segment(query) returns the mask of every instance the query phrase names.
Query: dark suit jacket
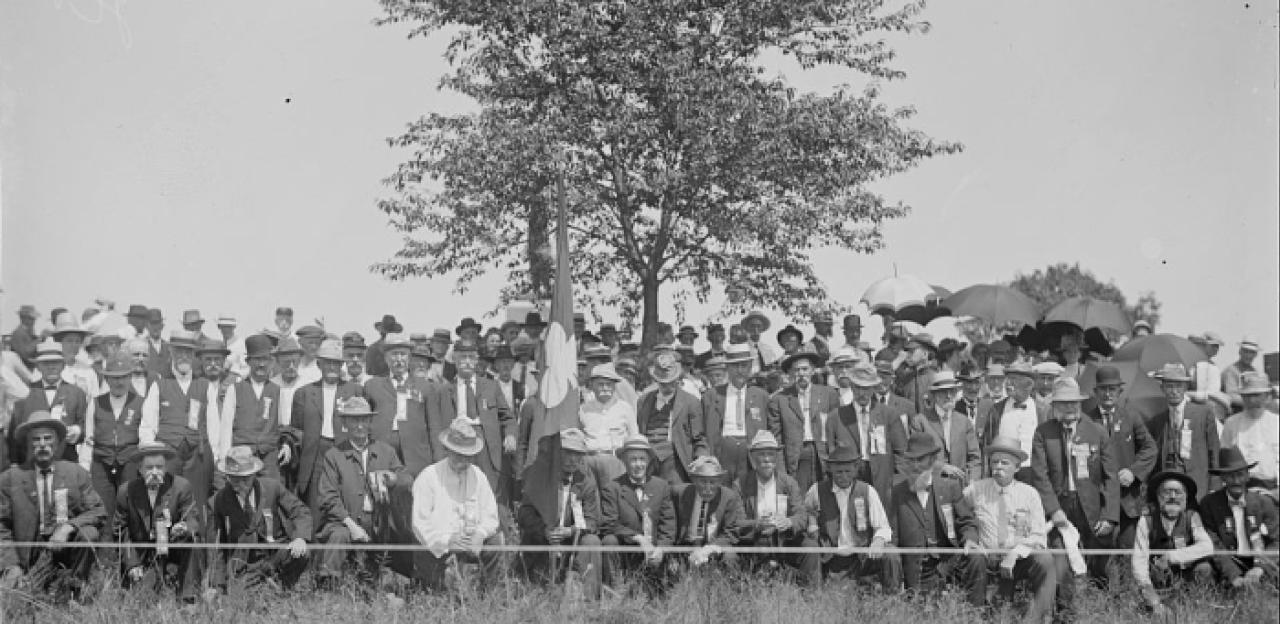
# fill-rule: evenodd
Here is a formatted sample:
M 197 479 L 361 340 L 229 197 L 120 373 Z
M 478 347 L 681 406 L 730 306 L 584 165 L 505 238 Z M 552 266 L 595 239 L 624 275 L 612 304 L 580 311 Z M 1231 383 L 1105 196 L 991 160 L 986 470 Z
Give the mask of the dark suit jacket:
M 485 449 L 481 452 L 486 452 L 495 467 L 501 467 L 503 451 L 502 443 L 504 438 L 509 435 L 515 437 L 517 433 L 516 418 L 511 406 L 507 405 L 505 399 L 497 385 L 492 379 L 477 377 L 475 381 L 476 412 L 484 434 Z M 428 411 L 428 422 L 431 443 L 439 458 L 443 458 L 444 450 L 439 445 L 439 432 L 445 431 L 457 414 L 457 388 L 456 381 L 437 384 L 439 412 Z
M 703 393 L 701 399 L 705 435 L 710 453 L 719 457 L 725 413 L 728 383 L 714 388 Z M 745 422 L 746 438 L 748 442 L 753 439 L 757 432 L 768 428 L 768 395 L 762 388 L 748 386 L 743 389 L 746 395 Z
M 585 527 L 578 527 L 579 534 L 594 535 L 600 530 L 601 516 L 599 504 L 600 497 L 594 480 L 580 471 L 573 474 L 570 491 L 581 504 Z M 543 519 L 535 505 L 530 502 L 524 502 L 518 510 L 517 519 L 523 542 L 527 544 L 546 543 L 545 533 L 556 524 L 557 518 Z M 574 518 L 567 508 L 564 513 L 564 525 L 573 526 Z M 558 490 L 558 485 L 553 486 Z
M 1278 524 L 1278 511 L 1274 501 L 1262 494 L 1246 490 L 1244 497 L 1245 504 L 1244 517 L 1247 527 L 1243 530 L 1235 525 L 1226 488 L 1214 491 L 1202 498 L 1199 504 L 1199 511 L 1204 527 L 1210 535 L 1216 554 L 1234 554 L 1241 539 L 1248 545 L 1251 534 L 1266 532 L 1263 537 L 1264 547 L 1274 548 L 1280 528 Z
M 327 451 L 316 470 L 317 508 L 321 515 L 313 520 L 318 534 L 329 535 L 328 530 L 341 526 L 346 517 L 352 517 L 373 535 L 376 528 L 370 516 L 363 511 L 364 496 L 373 497 L 367 474 L 376 471 L 389 471 L 395 475 L 396 484 L 411 485 L 412 477 L 408 476 L 402 464 L 389 444 L 374 439 L 367 448 L 367 458 L 363 466 L 360 455 L 349 440 L 345 440 Z
M 1207 406 L 1187 401 L 1183 413 L 1183 428 L 1192 431 L 1191 459 L 1185 460 L 1184 472 L 1193 479 L 1197 487 L 1197 498 L 1202 498 L 1208 494 L 1215 479 L 1211 480 L 1209 470 L 1216 468 L 1220 444 L 1216 424 L 1211 411 Z M 1179 456 L 1181 432 L 1169 431 L 1170 414 L 1167 408 L 1148 420 L 1147 426 L 1157 448 L 1155 471 L 1178 470 L 1176 462 L 1170 461 L 1170 456 Z
M 122 566 L 124 570 L 144 564 L 144 556 L 151 550 L 138 545 L 154 543 L 155 539 L 151 529 L 162 519 L 164 511 L 168 510 L 171 526 L 183 522 L 191 536 L 200 535 L 203 502 L 197 503 L 190 482 L 181 476 L 167 475 L 157 492 L 157 505 L 153 508 L 148 497 L 145 479 L 139 476 L 121 485 L 118 491 L 114 526 L 123 543 Z
M 313 525 L 309 507 L 277 480 L 259 476 L 254 480 L 253 495 L 256 502 L 251 515 L 242 508 L 234 491 L 230 485 L 225 486 L 212 497 L 208 531 L 212 542 L 251 545 L 264 542 L 269 535 L 275 542 L 286 542 L 296 539 L 311 540 L 313 533 Z M 215 586 L 223 588 L 226 584 L 226 560 L 237 555 L 239 549 L 217 550 L 218 556 L 214 557 L 209 581 Z M 272 520 L 268 529 L 265 514 L 266 509 L 271 511 Z
M 985 420 L 989 417 L 990 410 L 994 403 L 989 397 L 980 397 L 975 404 L 971 422 L 976 436 L 985 424 Z M 962 396 L 956 403 L 955 408 L 958 412 L 965 413 L 967 404 L 965 400 Z
M 949 431 L 944 433 L 940 419 L 935 411 L 918 414 L 912 421 L 912 431 L 923 431 L 930 434 L 939 448 L 947 449 L 945 456 L 946 462 L 964 471 L 971 482 L 982 477 L 982 453 L 979 446 L 976 433 L 968 417 L 962 413 L 953 411 L 950 417 Z
M 723 546 L 729 546 L 737 543 L 744 524 L 745 516 L 742 501 L 739 495 L 731 488 L 720 486 L 717 494 L 708 505 L 705 526 L 710 527 L 713 518 L 716 526 L 714 533 L 707 543 Z M 692 518 L 695 512 L 695 504 L 700 501 L 695 486 L 690 486 L 683 489 L 676 497 L 676 544 L 694 544 L 690 539 Z
M 319 452 L 319 445 L 323 428 L 324 404 L 323 380 L 305 385 L 294 393 L 292 406 L 293 434 L 299 443 L 297 489 L 300 495 L 307 495 L 319 477 L 319 468 L 322 458 Z M 353 382 L 338 382 L 332 414 L 333 422 L 333 442 L 335 446 L 347 439 L 343 419 L 338 412 L 338 407 L 349 398 L 363 395 L 365 389 Z M 394 404 L 391 411 L 394 416 Z
M 781 390 L 771 398 L 769 406 L 769 428 L 779 439 L 783 448 L 786 470 L 787 474 L 795 474 L 803 445 L 804 427 L 804 418 L 798 391 L 794 385 Z M 812 421 L 811 425 L 813 438 L 822 466 L 819 466 L 819 474 L 824 470 L 827 454 L 827 445 L 824 439 L 826 423 L 840 407 L 839 392 L 830 386 L 813 384 L 809 392 L 809 411 Z
M 399 422 L 399 449 L 400 457 L 410 474 L 415 476 L 424 468 L 432 463 L 437 456 L 432 453 L 433 445 L 438 444 L 431 435 L 427 418 L 428 406 L 438 400 L 434 395 L 436 385 L 410 378 L 406 382 L 409 394 L 406 404 L 406 420 Z M 397 395 L 391 377 L 374 377 L 365 383 L 363 393 L 375 413 L 371 427 L 373 439 L 384 441 L 396 448 L 396 438 L 392 432 L 397 410 Z
M 790 520 L 792 526 L 784 535 L 792 536 L 805 534 L 807 526 L 807 511 L 804 505 L 804 495 L 795 479 L 788 475 L 780 472 L 775 472 L 775 490 L 777 495 L 786 495 L 788 500 L 785 514 Z M 743 504 L 744 522 L 739 534 L 740 539 L 747 542 L 762 538 L 758 533 L 758 528 L 755 521 L 759 520 L 758 509 L 758 481 L 754 470 L 747 472 L 736 485 Z
M 1117 408 L 1112 418 L 1109 431 L 1112 453 L 1114 457 L 1117 472 L 1126 468 L 1136 477 L 1128 487 L 1121 487 L 1120 495 L 1121 514 L 1131 518 L 1140 518 L 1145 504 L 1145 485 L 1156 463 L 1157 447 L 1142 419 L 1122 408 Z M 1096 424 L 1103 425 L 1100 408 L 1095 407 L 1086 413 Z
M 159 349 L 152 348 L 148 340 L 148 350 L 149 356 L 146 365 L 148 372 L 158 375 L 172 375 L 172 357 L 170 349 L 170 345 L 168 341 L 161 341 Z
M 695 457 L 709 454 L 704 431 L 705 422 L 700 401 L 684 390 L 677 389 L 673 401 L 671 412 L 671 438 L 680 474 L 685 473 L 685 468 Z M 647 435 L 648 420 L 654 411 L 659 392 L 655 390 L 642 396 L 637 407 L 637 425 L 640 434 Z
M 67 426 L 78 425 L 83 433 L 88 406 L 88 400 L 83 390 L 73 384 L 59 380 L 52 404 L 46 398 L 42 382 L 31 384 L 28 397 L 16 403 L 13 411 L 8 430 L 10 462 L 14 464 L 25 463 L 27 447 L 25 440 L 18 440 L 15 435 L 16 430 L 20 424 L 26 422 L 30 414 L 39 411 L 52 411 L 53 406 L 61 405 L 63 410 L 62 421 Z M 77 453 L 74 445 L 65 444 L 62 459 L 69 461 L 76 461 Z
M 982 424 L 976 431 L 980 447 L 985 449 L 998 434 L 1001 424 L 1003 413 L 1010 396 L 993 403 L 986 413 L 985 417 L 981 418 Z M 1037 419 L 1039 425 L 1047 421 L 1047 415 L 1041 412 L 1037 406 Z M 1026 403 L 1035 404 L 1035 397 L 1029 397 Z
M 621 544 L 633 544 L 635 536 L 641 533 L 643 526 L 643 514 L 647 509 L 653 528 L 653 544 L 659 546 L 672 545 L 676 532 L 676 522 L 673 495 L 670 485 L 663 479 L 651 476 L 645 483 L 643 490 L 647 501 L 642 505 L 630 483 L 628 475 L 624 474 L 607 482 L 601 494 L 601 518 L 600 535 L 605 536 L 614 535 Z
M 911 489 L 912 481 L 904 476 L 895 480 L 890 505 L 886 512 L 893 532 L 895 545 L 910 548 L 933 547 L 961 547 L 966 541 L 979 542 L 979 533 L 975 515 L 972 507 L 963 495 L 963 487 L 959 479 L 943 476 L 940 471 L 934 470 L 926 509 L 921 507 L 917 494 Z M 948 537 L 943 510 L 943 505 L 951 505 L 954 537 Z M 934 530 L 932 534 L 927 532 L 926 513 L 932 518 Z
M 40 533 L 36 471 L 34 467 L 14 466 L 0 473 L 0 570 L 16 564 L 26 570 L 34 561 L 35 553 L 24 547 L 14 548 L 13 542 L 34 542 Z M 65 489 L 67 493 L 68 523 L 73 526 L 90 541 L 97 541 L 106 521 L 105 507 L 97 492 L 93 487 L 89 473 L 75 463 L 61 460 L 53 463 L 53 491 Z
M 1118 525 L 1120 510 L 1119 500 L 1120 490 L 1109 434 L 1086 416 L 1082 416 L 1075 426 L 1074 438 L 1066 440 L 1063 426 L 1059 420 L 1048 421 L 1037 427 L 1033 441 L 1032 466 L 1042 484 L 1047 484 L 1049 491 L 1041 490 L 1041 497 L 1053 496 L 1060 499 L 1068 490 L 1068 470 L 1074 471 L 1077 494 L 1090 527 L 1076 527 L 1083 533 L 1102 519 Z M 1077 471 L 1076 448 L 1088 447 L 1087 478 Z
M 864 457 L 860 465 L 858 479 L 871 485 L 881 500 L 887 504 L 895 477 L 906 470 L 906 460 L 904 455 L 907 443 L 907 435 L 896 409 L 874 404 L 869 416 L 871 428 L 884 427 L 885 446 L 882 453 L 875 453 L 869 440 L 867 444 L 869 457 Z M 828 418 L 826 436 L 829 453 L 839 445 L 846 445 L 860 452 L 861 447 L 861 432 L 857 425 L 854 405 L 840 406 L 834 418 Z

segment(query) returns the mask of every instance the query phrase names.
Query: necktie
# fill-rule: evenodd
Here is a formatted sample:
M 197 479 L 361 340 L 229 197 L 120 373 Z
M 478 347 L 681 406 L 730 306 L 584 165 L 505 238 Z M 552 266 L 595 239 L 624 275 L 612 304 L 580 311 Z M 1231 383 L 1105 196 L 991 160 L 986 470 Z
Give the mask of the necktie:
M 1008 512 L 1008 508 L 1006 500 L 1006 490 L 1002 487 L 998 493 L 997 516 L 997 548 L 1003 548 L 1008 540 L 1008 528 L 1009 523 Z
M 1062 441 L 1063 447 L 1064 458 L 1067 464 L 1067 481 L 1068 491 L 1074 492 L 1076 488 L 1075 480 L 1076 476 L 1075 462 L 1071 451 L 1073 443 L 1074 431 L 1074 427 L 1068 426 L 1064 426 L 1063 437 Z
M 44 503 L 41 510 L 41 523 L 42 533 L 47 535 L 53 532 L 53 520 L 55 515 L 53 498 L 52 493 L 52 477 L 50 468 L 43 468 L 40 472 L 43 483 L 41 487 L 44 493 Z
M 1111 427 L 1112 411 L 1110 410 L 1101 410 L 1101 414 L 1103 423 L 1103 428 L 1110 432 Z
M 465 381 L 466 386 L 467 416 L 473 420 L 477 418 L 476 397 L 474 389 L 474 382 L 471 378 Z
M 734 417 L 736 430 L 741 433 L 745 433 L 745 425 L 743 413 L 744 411 L 744 399 L 743 392 L 739 389 L 735 387 L 733 391 L 735 395 L 735 410 Z
M 944 453 L 949 457 L 949 424 L 950 414 L 940 417 L 941 432 L 940 436 L 942 440 Z
M 699 498 L 698 504 L 695 508 L 695 515 L 693 519 L 694 534 L 691 537 L 695 540 L 705 538 L 705 530 L 707 506 L 706 502 Z

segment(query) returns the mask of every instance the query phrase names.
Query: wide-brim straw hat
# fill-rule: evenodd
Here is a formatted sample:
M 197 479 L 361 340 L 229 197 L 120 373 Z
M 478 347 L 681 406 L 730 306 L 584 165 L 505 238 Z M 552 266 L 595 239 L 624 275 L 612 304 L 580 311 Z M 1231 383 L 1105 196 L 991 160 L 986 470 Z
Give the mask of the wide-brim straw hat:
M 247 446 L 235 446 L 230 449 L 224 458 L 219 462 L 221 471 L 228 476 L 249 476 L 259 473 L 264 467 L 264 462 L 254 454 L 251 448 Z
M 456 418 L 445 431 L 440 433 L 439 439 L 445 448 L 461 455 L 472 456 L 479 454 L 484 447 L 484 441 L 477 433 L 474 426 L 465 418 Z
M 25 441 L 30 431 L 39 428 L 50 428 L 54 429 L 59 440 L 65 440 L 67 429 L 65 424 L 60 420 L 53 418 L 50 412 L 41 410 L 34 412 L 29 415 L 28 419 L 17 426 L 14 431 L 14 437 L 18 440 Z
M 644 435 L 634 435 L 627 438 L 621 447 L 617 448 L 614 452 L 616 457 L 621 460 L 625 461 L 626 453 L 630 451 L 645 451 L 649 456 L 651 466 L 657 467 L 658 457 L 648 440 Z
M 1028 454 L 1022 450 L 1019 441 L 1015 438 L 1008 436 L 998 436 L 986 447 L 986 454 L 988 457 L 993 454 L 999 452 L 1013 455 L 1021 463 L 1027 460 Z

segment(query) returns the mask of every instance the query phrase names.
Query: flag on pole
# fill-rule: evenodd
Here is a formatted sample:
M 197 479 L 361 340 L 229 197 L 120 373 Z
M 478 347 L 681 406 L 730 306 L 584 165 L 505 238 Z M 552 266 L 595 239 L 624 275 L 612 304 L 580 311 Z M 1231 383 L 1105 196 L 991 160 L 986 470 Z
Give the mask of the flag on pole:
M 565 194 L 562 180 L 557 185 L 556 264 L 549 322 L 543 336 L 540 368 L 542 375 L 539 385 L 538 396 L 544 408 L 541 418 L 531 423 L 531 453 L 536 453 L 524 474 L 524 499 L 535 507 L 543 518 L 556 518 L 558 514 L 558 489 L 560 466 L 560 430 L 580 427 L 579 412 L 580 397 L 577 376 L 577 346 L 573 328 L 573 298 L 566 223 Z

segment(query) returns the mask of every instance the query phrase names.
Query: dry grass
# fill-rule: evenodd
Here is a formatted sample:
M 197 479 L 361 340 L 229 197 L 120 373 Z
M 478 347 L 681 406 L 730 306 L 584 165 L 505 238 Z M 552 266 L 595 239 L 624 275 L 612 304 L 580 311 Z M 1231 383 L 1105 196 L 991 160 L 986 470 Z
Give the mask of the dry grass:
M 172 598 L 158 599 L 107 587 L 89 605 L 53 605 L 17 595 L 8 595 L 4 622 L 150 624 L 201 622 L 244 624 L 255 622 L 342 622 L 348 624 L 419 622 L 471 624 L 598 622 L 609 624 L 684 624 L 720 622 L 738 624 L 874 622 L 878 624 L 936 622 L 966 624 L 1018 622 L 1021 611 L 1008 607 L 993 611 L 980 611 L 966 605 L 961 594 L 951 593 L 930 597 L 886 596 L 864 587 L 829 586 L 820 590 L 804 590 L 790 584 L 767 579 L 706 573 L 687 577 L 662 598 L 652 599 L 641 596 L 611 596 L 597 604 L 584 604 L 567 599 L 564 591 L 512 583 L 485 594 L 461 598 L 413 593 L 403 605 L 393 605 L 384 596 L 368 600 L 353 587 L 333 592 L 263 590 L 181 610 Z M 1216 622 L 1236 624 L 1275 622 L 1279 603 L 1272 587 L 1230 598 L 1206 589 L 1196 589 L 1170 598 L 1177 622 Z M 1080 622 L 1113 624 L 1151 621 L 1137 609 L 1137 595 L 1130 590 L 1108 595 L 1089 588 L 1080 598 Z

